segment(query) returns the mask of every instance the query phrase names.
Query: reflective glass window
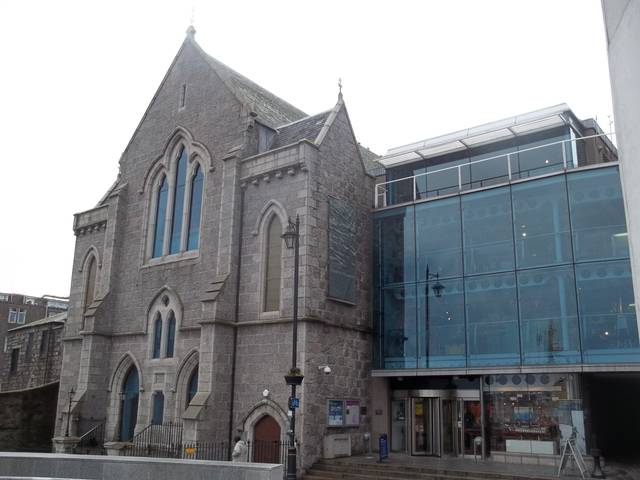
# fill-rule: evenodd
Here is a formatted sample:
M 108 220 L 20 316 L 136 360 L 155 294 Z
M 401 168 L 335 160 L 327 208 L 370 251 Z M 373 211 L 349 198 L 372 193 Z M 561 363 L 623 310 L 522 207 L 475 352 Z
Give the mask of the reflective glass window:
M 479 366 L 515 365 L 520 363 L 520 351 L 516 297 L 516 283 L 514 274 L 489 275 L 469 278 L 465 279 L 467 330 L 469 358 L 469 367 Z
M 168 194 L 168 186 L 166 177 L 163 177 L 158 191 L 157 198 L 154 235 L 153 252 L 153 257 L 159 257 L 163 255 L 164 234 L 166 217 Z
M 518 294 L 524 364 L 548 364 L 579 363 L 581 359 L 580 354 L 579 335 L 574 275 L 572 267 L 561 267 L 530 270 L 518 272 Z
M 458 197 L 419 204 L 415 207 L 416 241 L 417 275 L 418 280 L 426 280 L 427 268 L 431 274 L 437 274 L 442 278 L 462 276 L 462 251 L 460 201 Z
M 474 274 L 513 270 L 514 266 L 514 258 L 513 235 L 510 192 L 507 186 L 502 188 L 489 190 L 466 195 L 462 197 L 463 238 L 464 244 L 464 268 L 465 274 Z
M 419 359 L 419 368 L 465 367 L 465 333 L 464 292 L 462 279 L 454 280 L 433 280 L 428 283 L 422 283 L 417 285 L 418 299 L 418 313 L 417 317 L 418 327 Z M 442 290 L 435 288 L 438 286 L 442 286 Z
M 201 216 L 202 200 L 203 184 L 204 176 L 199 165 L 197 165 L 192 181 L 191 190 L 189 221 L 187 250 L 194 250 L 198 248 L 199 240 Z
M 595 260 L 621 258 L 629 258 L 624 205 L 619 176 L 617 168 L 608 168 L 572 173 L 568 175 L 569 199 L 573 237 L 574 258 L 576 262 Z
M 385 285 L 415 281 L 415 247 L 414 224 L 414 207 L 408 207 L 404 209 L 397 209 L 377 213 L 375 217 L 376 251 L 375 280 L 377 284 Z
M 172 224 L 170 243 L 170 254 L 179 252 L 181 248 L 182 226 L 183 222 L 184 200 L 186 183 L 187 161 L 187 152 L 183 147 L 177 165 L 175 181 L 175 193 L 173 205 Z
M 569 139 L 568 128 L 563 127 L 550 132 L 546 132 L 521 138 L 519 144 L 517 157 L 517 168 L 513 171 L 518 173 L 517 178 L 525 178 L 561 170 L 564 168 L 564 163 L 563 150 L 565 151 L 567 166 L 572 166 L 572 153 L 571 143 L 558 143 Z
M 513 222 L 516 250 L 516 261 L 518 268 L 525 268 L 572 262 L 571 243 L 568 206 L 566 190 L 566 183 L 563 175 L 550 178 L 512 185 L 513 211 Z
M 389 182 L 386 186 L 387 192 L 387 204 L 392 205 L 414 201 L 414 181 L 413 176 L 424 172 L 422 163 L 406 166 L 396 167 L 387 171 L 387 177 Z M 415 187 L 421 188 L 419 184 Z
M 164 396 L 163 392 L 159 391 L 154 393 L 153 398 L 153 404 L 152 419 L 151 423 L 154 425 L 161 425 L 163 421 L 164 403 Z
M 516 151 L 515 143 L 511 142 L 503 142 L 497 145 L 496 144 L 474 148 L 473 154 L 470 158 L 470 174 L 471 188 L 479 188 L 505 182 L 509 180 L 508 174 L 509 170 L 508 164 L 510 160 L 513 166 L 515 159 L 515 155 L 511 155 Z
M 407 286 L 390 287 L 382 290 L 382 297 L 381 314 L 383 321 L 382 338 L 383 358 L 384 368 L 416 368 L 416 358 L 417 354 L 416 347 L 417 334 L 416 327 L 416 285 Z
M 426 196 L 421 194 L 420 198 L 435 197 L 458 192 L 469 188 L 470 178 L 469 160 L 466 152 L 456 152 L 448 155 L 428 160 L 429 164 L 426 169 L 429 174 L 425 177 L 424 184 L 424 189 L 419 189 L 420 192 L 426 192 Z M 420 181 L 417 186 L 421 186 Z
M 615 262 L 601 262 L 576 265 L 576 276 L 578 291 L 578 301 L 581 324 L 583 358 L 585 363 L 634 362 L 640 361 L 640 354 L 635 306 L 630 265 L 628 261 L 617 261 Z

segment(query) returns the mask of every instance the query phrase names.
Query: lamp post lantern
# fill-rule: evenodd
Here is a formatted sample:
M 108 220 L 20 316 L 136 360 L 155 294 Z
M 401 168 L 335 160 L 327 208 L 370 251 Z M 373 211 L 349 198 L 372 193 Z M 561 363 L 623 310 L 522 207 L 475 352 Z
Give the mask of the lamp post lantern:
M 75 391 L 73 387 L 72 387 L 68 393 L 68 404 L 67 415 L 66 424 L 65 437 L 69 437 L 71 409 L 72 409 L 73 396 L 75 395 Z
M 289 409 L 291 413 L 289 436 L 289 443 L 287 457 L 287 480 L 295 480 L 297 475 L 297 449 L 295 443 L 295 415 L 297 406 L 296 397 L 296 386 L 300 386 L 304 378 L 300 370 L 297 366 L 297 332 L 298 310 L 298 287 L 299 265 L 299 229 L 300 223 L 298 214 L 294 223 L 289 217 L 285 233 L 282 236 L 288 249 L 294 249 L 294 275 L 293 296 L 292 329 L 292 365 L 290 370 L 285 377 L 286 384 L 291 387 L 291 395 L 289 401 Z
M 426 340 L 428 346 L 429 342 L 429 327 L 430 329 L 429 320 L 429 290 L 430 280 L 435 280 L 435 283 L 430 287 L 433 291 L 436 298 L 442 298 L 442 293 L 445 288 L 445 286 L 440 283 L 439 278 L 439 273 L 430 273 L 428 263 L 426 267 L 425 300 L 425 324 Z M 429 353 L 427 350 L 427 354 Z

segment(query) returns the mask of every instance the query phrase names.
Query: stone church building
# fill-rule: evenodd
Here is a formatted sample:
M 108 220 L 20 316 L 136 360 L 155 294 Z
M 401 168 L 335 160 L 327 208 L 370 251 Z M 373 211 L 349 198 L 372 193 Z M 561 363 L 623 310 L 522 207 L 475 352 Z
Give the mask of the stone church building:
M 341 93 L 332 109 L 309 116 L 206 54 L 196 42 L 192 26 L 120 159 L 118 179 L 93 209 L 74 215 L 76 242 L 55 435 L 63 436 L 69 409 L 72 434 L 80 436 L 98 422 L 105 422 L 105 441 L 127 441 L 151 423 L 182 422 L 185 440 L 228 442 L 238 431 L 257 441 L 261 424 L 286 439 L 289 389 L 283 379 L 291 364 L 294 255 L 281 238 L 290 218 L 300 218 L 300 262 L 298 364 L 306 378 L 299 390 L 300 406 L 296 414 L 300 464 L 305 468 L 321 457 L 325 436 L 349 433 L 352 449 L 363 451 L 365 432 L 370 432 L 371 304 L 371 207 L 376 156 L 358 145 Z

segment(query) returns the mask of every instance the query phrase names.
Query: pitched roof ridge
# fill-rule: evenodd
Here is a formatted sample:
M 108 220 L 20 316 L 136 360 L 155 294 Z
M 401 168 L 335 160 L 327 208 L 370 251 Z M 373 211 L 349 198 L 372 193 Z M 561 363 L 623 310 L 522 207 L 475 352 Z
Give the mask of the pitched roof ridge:
M 339 112 L 344 105 L 344 101 L 341 92 L 338 97 L 338 101 L 330 111 L 330 112 L 326 119 L 322 128 L 314 141 L 314 145 L 318 146 L 321 144 L 328 132 L 336 118 Z

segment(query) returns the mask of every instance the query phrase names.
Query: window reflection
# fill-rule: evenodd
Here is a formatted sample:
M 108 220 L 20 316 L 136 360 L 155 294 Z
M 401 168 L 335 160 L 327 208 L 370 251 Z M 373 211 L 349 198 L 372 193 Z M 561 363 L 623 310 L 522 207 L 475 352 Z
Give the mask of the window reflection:
M 383 337 L 384 363 L 384 368 L 416 368 L 416 286 L 385 288 L 382 293 L 383 300 L 382 311 L 385 321 L 382 333 Z
M 415 280 L 415 260 L 414 217 L 413 206 L 405 209 L 382 212 L 376 215 L 376 245 L 377 249 L 376 262 L 376 274 L 383 285 L 405 282 Z

